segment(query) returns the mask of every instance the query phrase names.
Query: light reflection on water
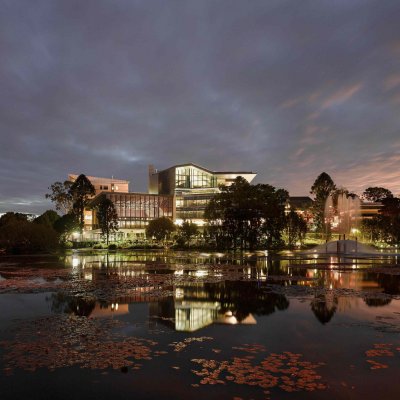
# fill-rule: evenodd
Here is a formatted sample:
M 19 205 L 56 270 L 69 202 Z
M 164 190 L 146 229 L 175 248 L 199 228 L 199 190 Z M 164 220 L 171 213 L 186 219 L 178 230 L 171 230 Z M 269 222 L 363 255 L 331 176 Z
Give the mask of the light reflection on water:
M 118 304 L 120 312 L 128 313 L 130 303 L 149 301 L 150 318 L 158 318 L 177 331 L 193 332 L 213 323 L 224 324 L 257 324 L 257 316 L 268 315 L 278 310 L 283 311 L 290 306 L 290 297 L 297 293 L 278 293 L 270 286 L 316 288 L 315 293 L 299 293 L 307 297 L 310 305 L 309 310 L 321 324 L 328 324 L 337 313 L 349 312 L 353 315 L 367 307 L 385 307 L 393 301 L 393 297 L 400 294 L 400 276 L 368 272 L 368 267 L 391 264 L 392 258 L 369 258 L 340 257 L 329 255 L 325 257 L 277 257 L 253 254 L 239 255 L 216 253 L 180 253 L 138 252 L 136 253 L 111 253 L 89 254 L 74 253 L 65 258 L 65 264 L 83 279 L 99 282 L 104 282 L 112 278 L 142 277 L 157 274 L 167 274 L 180 279 L 172 282 L 172 296 L 155 299 L 146 296 L 147 287 L 138 288 L 137 295 L 100 304 L 94 300 L 93 309 L 88 315 L 111 315 L 118 313 L 114 304 Z M 83 310 L 90 310 L 81 305 L 79 312 L 71 305 L 65 306 L 67 311 L 82 315 Z M 226 271 L 232 271 L 232 277 L 226 277 Z
M 195 351 L 225 351 L 225 356 L 233 354 L 233 349 L 244 343 L 262 343 L 272 352 L 289 351 L 312 355 L 327 365 L 321 373 L 330 386 L 323 396 L 327 398 L 369 398 L 359 384 L 370 370 L 365 358 L 365 352 L 371 350 L 378 343 L 386 343 L 397 358 L 394 348 L 400 347 L 400 274 L 392 273 L 398 269 L 394 257 L 373 258 L 294 256 L 278 256 L 261 254 L 233 255 L 228 253 L 222 254 L 156 252 L 108 253 L 102 252 L 90 254 L 76 252 L 59 259 L 59 269 L 54 268 L 49 275 L 39 273 L 52 266 L 30 263 L 0 268 L 1 275 L 0 288 L 4 288 L 5 282 L 16 282 L 16 289 L 0 293 L 0 308 L 6 310 L 0 318 L 0 340 L 11 333 L 9 329 L 20 321 L 29 321 L 39 317 L 68 315 L 93 321 L 118 320 L 128 324 L 122 329 L 125 334 L 160 340 L 167 347 L 173 342 L 200 335 L 214 338 L 213 348 L 207 346 L 200 347 Z M 400 372 L 399 363 L 396 368 L 388 361 L 389 368 L 384 371 L 391 379 Z M 398 388 L 387 389 L 382 399 L 400 395 Z M 368 376 L 369 392 L 374 393 L 377 375 Z M 352 375 L 354 380 L 347 388 L 341 384 L 349 377 L 340 375 L 342 371 Z M 199 391 L 192 396 L 197 399 L 210 396 L 210 392 Z M 145 379 L 152 377 L 153 371 L 143 372 Z M 74 284 L 71 288 L 62 285 L 69 282 Z M 199 354 L 191 353 L 192 358 L 199 359 Z M 29 282 L 36 286 L 29 292 Z M 252 393 L 251 398 L 264 398 Z M 41 285 L 52 290 L 43 291 Z

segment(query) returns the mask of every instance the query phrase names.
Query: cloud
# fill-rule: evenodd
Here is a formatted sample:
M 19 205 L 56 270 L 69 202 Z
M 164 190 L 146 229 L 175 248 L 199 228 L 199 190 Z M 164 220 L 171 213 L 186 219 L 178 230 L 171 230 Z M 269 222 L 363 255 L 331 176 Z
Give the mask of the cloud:
M 384 82 L 384 88 L 387 90 L 391 90 L 399 86 L 400 84 L 400 74 L 394 74 L 387 77 Z
M 335 92 L 327 98 L 322 102 L 322 108 L 328 108 L 335 105 L 339 105 L 344 102 L 345 102 L 355 95 L 362 87 L 363 85 L 359 83 L 341 89 Z
M 92 175 L 121 177 L 130 181 L 135 191 L 147 191 L 147 164 L 152 163 L 159 169 L 185 162 L 194 162 L 214 170 L 252 170 L 258 172 L 257 182 L 271 183 L 297 194 L 306 194 L 318 174 L 324 170 L 345 178 L 347 186 L 362 187 L 361 179 L 378 179 L 373 167 L 382 174 L 382 182 L 394 184 L 391 173 L 377 163 L 387 163 L 375 154 L 390 154 L 399 135 L 400 117 L 398 110 L 398 46 L 400 39 L 397 16 L 400 11 L 399 1 L 377 2 L 370 0 L 360 2 L 270 1 L 255 0 L 249 3 L 237 0 L 168 2 L 161 0 L 114 1 L 98 0 L 37 0 L 3 1 L 0 16 L 0 158 L 2 198 L 1 211 L 22 207 L 20 199 L 27 199 L 26 211 L 44 209 L 50 206 L 42 196 L 52 182 L 65 179 L 70 171 Z M 392 168 L 400 168 L 394 158 Z

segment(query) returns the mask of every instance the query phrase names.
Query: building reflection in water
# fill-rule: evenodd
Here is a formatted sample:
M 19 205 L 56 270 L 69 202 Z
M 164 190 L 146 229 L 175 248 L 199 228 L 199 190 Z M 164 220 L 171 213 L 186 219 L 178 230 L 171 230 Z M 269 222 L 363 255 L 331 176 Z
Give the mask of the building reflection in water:
M 269 315 L 278 310 L 286 310 L 289 306 L 289 300 L 282 294 L 268 292 L 266 286 L 253 281 L 226 281 L 218 283 L 201 283 L 181 285 L 175 289 L 175 296 L 157 301 L 150 304 L 150 316 L 154 318 L 161 318 L 162 323 L 178 331 L 192 332 L 214 323 L 234 325 L 238 324 L 247 325 L 255 325 L 257 321 L 255 315 Z
M 232 254 L 212 253 L 168 253 L 154 252 L 116 253 L 103 253 L 87 255 L 75 253 L 65 258 L 65 263 L 72 268 L 72 273 L 81 279 L 90 280 L 95 283 L 108 280 L 135 277 L 146 278 L 153 274 L 170 274 L 173 279 L 171 283 L 174 291 L 174 296 L 160 298 L 151 294 L 153 287 L 149 284 L 137 287 L 136 294 L 123 299 L 115 299 L 111 304 L 71 299 L 54 298 L 52 307 L 60 312 L 72 312 L 79 315 L 90 315 L 94 317 L 129 314 L 129 304 L 141 302 L 149 304 L 149 313 L 150 319 L 156 320 L 178 331 L 192 332 L 214 323 L 233 324 L 257 324 L 257 316 L 266 315 L 289 308 L 289 301 L 285 295 L 272 292 L 267 284 L 272 280 L 275 285 L 290 286 L 306 286 L 325 289 L 317 292 L 310 302 L 310 309 L 318 320 L 323 324 L 330 322 L 337 311 L 345 311 L 351 308 L 360 308 L 362 302 L 371 307 L 383 306 L 392 302 L 389 295 L 400 295 L 400 280 L 398 276 L 381 274 L 374 272 L 370 273 L 365 266 L 369 263 L 358 259 L 330 257 L 323 259 L 316 257 L 292 259 L 274 258 L 249 254 L 238 256 Z M 367 292 L 369 296 L 338 296 L 336 290 L 342 288 Z M 218 279 L 228 272 L 232 274 L 231 280 Z M 296 268 L 296 263 L 310 267 Z M 215 279 L 214 283 L 206 282 L 210 278 Z M 376 260 L 376 265 L 383 261 Z M 285 279 L 276 280 L 277 276 Z M 318 268 L 312 266 L 318 264 Z

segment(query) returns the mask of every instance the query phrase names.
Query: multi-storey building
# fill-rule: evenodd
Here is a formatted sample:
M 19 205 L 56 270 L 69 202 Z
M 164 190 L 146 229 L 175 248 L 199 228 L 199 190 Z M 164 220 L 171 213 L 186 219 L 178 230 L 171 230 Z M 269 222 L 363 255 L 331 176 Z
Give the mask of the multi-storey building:
M 220 192 L 220 185 L 228 186 L 232 184 L 239 175 L 250 182 L 255 178 L 256 173 L 250 172 L 216 172 L 188 162 L 188 164 L 176 165 L 164 170 L 158 171 L 153 166 L 149 166 L 149 193 L 163 195 L 169 195 L 174 196 L 175 210 L 175 219 L 178 224 L 185 220 L 189 220 L 201 226 L 204 223 L 203 216 L 206 206 L 210 200 L 215 194 Z
M 217 172 L 189 163 L 190 164 L 177 165 L 158 172 L 150 165 L 149 170 L 149 193 L 135 193 L 129 192 L 129 181 L 111 178 L 103 178 L 91 176 L 87 176 L 95 188 L 96 193 L 90 203 L 89 207 L 85 212 L 85 237 L 90 240 L 96 240 L 100 238 L 100 232 L 97 221 L 95 209 L 97 204 L 104 198 L 108 198 L 113 202 L 117 212 L 119 229 L 116 238 L 121 239 L 131 238 L 136 239 L 144 236 L 145 228 L 151 220 L 161 217 L 168 217 L 178 224 L 185 220 L 189 220 L 196 223 L 200 226 L 204 225 L 203 215 L 207 204 L 214 195 L 220 192 L 220 185 L 230 186 L 239 175 L 251 183 L 256 174 L 252 172 Z M 67 178 L 71 181 L 75 181 L 79 175 L 70 174 Z

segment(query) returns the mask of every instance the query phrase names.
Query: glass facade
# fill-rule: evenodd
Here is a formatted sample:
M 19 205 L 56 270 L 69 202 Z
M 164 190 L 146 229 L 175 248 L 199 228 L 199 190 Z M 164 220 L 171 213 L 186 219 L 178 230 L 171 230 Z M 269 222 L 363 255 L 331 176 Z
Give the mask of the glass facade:
M 202 225 L 204 217 L 204 211 L 208 203 L 215 194 L 220 192 L 219 185 L 231 185 L 238 176 L 242 176 L 250 183 L 256 174 L 249 172 L 214 172 L 190 163 L 174 166 L 161 171 L 155 170 L 154 166 L 150 166 L 149 171 L 149 190 L 153 193 L 175 195 L 176 207 L 175 217 L 177 221 L 182 220 L 191 220 Z
M 189 220 L 198 219 L 200 220 L 204 218 L 204 211 L 208 203 L 216 192 L 210 193 L 181 193 L 176 196 L 176 213 L 178 219 L 182 219 Z
M 175 173 L 175 189 L 188 189 L 211 188 L 217 188 L 217 180 L 216 176 L 211 173 L 207 172 L 195 167 L 191 166 L 184 166 L 182 167 L 177 167 Z
M 173 196 L 163 195 L 157 195 L 138 193 L 104 193 L 104 196 L 112 201 L 117 211 L 120 229 L 145 228 L 149 221 L 161 217 L 167 217 L 173 219 Z M 97 227 L 95 222 L 95 224 L 95 230 Z
M 219 192 L 216 175 L 190 165 L 177 167 L 175 169 L 175 183 L 176 205 L 176 218 L 183 220 L 202 220 L 204 217 L 204 211 L 208 203 L 215 193 Z

